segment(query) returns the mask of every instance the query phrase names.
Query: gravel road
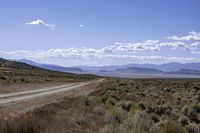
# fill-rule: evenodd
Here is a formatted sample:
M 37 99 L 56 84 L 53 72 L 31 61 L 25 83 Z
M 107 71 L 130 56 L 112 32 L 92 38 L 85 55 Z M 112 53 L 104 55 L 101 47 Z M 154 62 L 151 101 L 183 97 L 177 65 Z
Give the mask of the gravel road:
M 45 88 L 37 90 L 28 91 L 13 93 L 5 94 L 1 94 L 0 97 L 0 106 L 6 106 L 22 102 L 26 100 L 27 100 L 31 99 L 48 95 L 54 95 L 52 94 L 62 93 L 71 90 L 75 90 L 86 85 L 97 82 L 100 82 L 104 79 L 98 79 L 100 80 L 96 80 L 87 82 L 74 83 L 61 86 L 60 86 Z

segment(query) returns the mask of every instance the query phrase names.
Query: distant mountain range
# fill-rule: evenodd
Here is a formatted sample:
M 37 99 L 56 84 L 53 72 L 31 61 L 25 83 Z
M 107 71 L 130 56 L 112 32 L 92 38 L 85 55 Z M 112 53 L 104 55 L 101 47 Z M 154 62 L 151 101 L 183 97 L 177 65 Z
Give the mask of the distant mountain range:
M 132 67 L 127 67 L 129 68 L 123 68 L 117 69 L 113 72 L 124 73 L 128 73 L 143 74 L 159 74 L 164 72 L 159 70 L 147 68 Z
M 77 66 L 80 68 L 84 71 L 92 72 L 109 71 L 113 71 L 117 69 L 126 68 L 134 67 L 139 68 L 144 68 L 155 69 L 167 72 L 180 70 L 181 69 L 198 70 L 200 70 L 200 63 L 186 63 L 184 64 L 176 62 L 171 62 L 173 63 L 159 64 L 160 65 L 152 64 L 131 64 L 116 66 L 115 65 L 111 66 Z
M 153 64 L 132 64 L 117 66 L 83 66 L 69 67 L 65 67 L 56 65 L 48 64 L 42 64 L 38 63 L 28 60 L 17 60 L 24 63 L 25 63 L 42 68 L 58 71 L 67 72 L 79 73 L 83 73 L 94 74 L 104 76 L 113 76 L 111 75 L 118 76 L 123 75 L 125 78 L 127 74 L 129 78 L 130 77 L 136 75 L 149 75 L 153 76 L 160 75 L 164 76 L 169 75 L 173 75 L 171 76 L 177 75 L 196 76 L 200 76 L 200 63 L 189 63 L 183 64 L 175 62 L 164 64 L 157 65 Z
M 141 74 L 145 75 L 146 74 L 151 75 L 149 74 L 153 75 L 155 74 L 170 75 L 199 75 L 200 77 L 200 70 L 183 69 L 182 69 L 174 71 L 172 71 L 168 72 L 155 69 L 147 68 L 131 67 L 129 67 L 127 68 L 118 69 L 112 72 L 124 73 L 128 73 L 131 74 L 129 73 L 136 74 Z
M 36 66 L 42 68 L 56 71 L 67 72 L 73 72 L 78 73 L 83 72 L 82 69 L 75 67 L 64 67 L 56 65 L 48 64 L 42 64 L 31 61 L 29 60 L 24 59 L 20 60 L 17 60 L 17 61 L 29 64 L 33 66 Z

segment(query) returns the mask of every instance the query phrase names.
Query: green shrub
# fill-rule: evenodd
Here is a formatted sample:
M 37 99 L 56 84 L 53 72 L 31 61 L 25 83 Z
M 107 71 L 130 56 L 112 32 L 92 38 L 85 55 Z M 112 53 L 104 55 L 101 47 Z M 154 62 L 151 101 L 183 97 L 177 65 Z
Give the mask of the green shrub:
M 189 111 L 189 109 L 187 105 L 183 106 L 181 110 L 184 115 L 187 115 Z
M 7 77 L 0 75 L 0 80 L 7 80 Z
M 156 106 L 155 111 L 156 114 L 160 115 L 164 114 L 168 114 L 168 115 L 172 113 L 172 109 L 169 105 L 165 104 L 164 105 Z
M 139 103 L 138 106 L 140 109 L 141 110 L 145 110 L 146 108 L 144 104 L 145 103 Z

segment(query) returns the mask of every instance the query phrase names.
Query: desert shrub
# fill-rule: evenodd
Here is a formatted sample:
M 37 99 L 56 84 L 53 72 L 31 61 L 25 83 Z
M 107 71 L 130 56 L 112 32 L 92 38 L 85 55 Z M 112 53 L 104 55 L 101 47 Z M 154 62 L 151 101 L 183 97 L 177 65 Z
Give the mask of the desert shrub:
M 86 119 L 86 113 L 84 112 L 74 112 L 71 118 L 71 120 L 75 123 L 79 125 L 84 124 L 82 123 L 86 122 L 87 117 Z
M 147 113 L 143 111 L 140 111 L 136 113 L 136 115 L 135 113 L 133 117 L 129 118 L 124 122 L 124 126 L 127 133 L 154 133 L 154 128 L 155 130 L 154 123 L 150 118 Z
M 84 102 L 86 106 L 90 106 L 94 105 L 96 101 L 96 97 L 92 96 L 85 96 L 83 99 Z
M 7 80 L 7 77 L 0 75 L 0 80 Z
M 105 128 L 104 126 L 100 131 L 100 133 L 125 133 L 125 132 L 124 128 L 120 126 L 116 126 L 111 124 L 107 124 L 106 126 L 105 124 Z
M 180 114 L 178 112 L 172 111 L 170 115 L 171 116 L 167 116 L 172 119 L 170 120 L 175 120 L 176 121 L 180 118 Z
M 181 97 L 177 97 L 177 102 L 180 103 L 181 101 Z
M 157 105 L 162 105 L 166 102 L 165 101 L 161 99 L 157 99 L 156 102 Z M 154 97 L 157 98 L 159 97 Z
M 141 110 L 145 110 L 146 108 L 144 103 L 139 103 L 138 106 L 140 109 Z
M 107 111 L 105 115 L 104 116 L 104 120 L 106 123 L 106 124 L 100 131 L 100 132 L 105 133 L 125 133 L 123 127 L 120 126 L 126 118 L 126 112 L 120 107 L 113 107 L 111 110 Z
M 25 78 L 23 77 L 19 80 L 22 82 L 26 81 L 25 80 Z
M 117 101 L 118 102 L 115 98 L 111 97 L 110 97 L 106 100 L 106 104 L 107 106 L 112 105 L 112 106 L 116 105 Z
M 121 123 L 125 120 L 126 116 L 126 112 L 120 108 L 116 107 L 114 108 L 110 111 L 106 113 L 104 117 L 104 121 L 107 123 L 110 123 L 114 125 L 117 125 Z
M 162 115 L 161 117 L 160 115 L 160 121 L 163 122 L 167 121 L 168 117 L 166 115 Z
M 158 98 L 159 98 L 159 95 L 155 93 L 152 93 L 152 96 L 157 99 Z M 159 99 L 158 100 L 157 102 L 161 100 Z
M 120 97 L 116 95 L 111 95 L 111 97 L 117 101 L 121 100 L 120 99 Z
M 175 122 L 169 121 L 168 122 L 164 124 L 164 125 L 159 128 L 157 132 L 160 133 L 187 133 L 185 129 L 179 124 Z
M 146 111 L 148 113 L 156 112 L 155 111 L 155 107 L 152 105 L 148 105 Z
M 198 113 L 200 113 L 200 104 L 198 103 L 199 104 L 195 104 L 191 107 L 192 109 L 193 110 Z
M 109 98 L 112 92 L 111 90 L 105 90 L 100 93 L 101 98 L 101 102 L 105 104 L 106 104 L 107 99 Z
M 200 90 L 200 87 L 198 86 L 196 86 L 192 87 L 198 91 Z
M 200 118 L 199 114 L 197 114 L 194 110 L 190 110 L 188 114 L 188 116 L 192 122 L 199 123 L 200 123 Z
M 143 98 L 147 95 L 146 94 L 142 92 L 138 92 L 140 93 L 137 93 L 137 96 L 141 98 Z
M 186 126 L 185 125 L 185 129 L 189 132 L 187 133 L 199 133 L 200 131 L 200 125 L 194 124 L 190 123 L 192 124 L 190 124 Z
M 189 109 L 187 105 L 183 106 L 181 110 L 184 115 L 187 115 L 189 111 Z
M 134 101 L 138 99 L 136 95 L 135 94 L 130 92 L 131 93 L 126 94 L 125 97 L 128 101 L 129 100 Z
M 171 89 L 170 88 L 166 88 L 165 87 L 164 92 L 166 92 L 170 93 L 171 91 Z
M 126 102 L 122 102 L 121 105 L 122 109 L 128 112 L 129 110 L 130 112 L 130 109 L 134 107 L 133 103 L 128 101 L 124 101 Z
M 127 86 L 128 85 L 128 81 L 122 80 L 118 82 L 119 86 Z
M 180 122 L 182 126 L 188 125 L 190 123 L 190 119 L 189 118 L 185 116 L 180 116 L 182 117 L 179 117 L 178 121 Z
M 105 112 L 104 108 L 100 106 L 96 106 L 93 110 L 94 111 L 96 115 L 101 116 L 102 116 L 106 113 Z
M 169 105 L 165 104 L 164 105 L 156 106 L 155 111 L 156 114 L 160 115 L 164 114 L 168 114 L 168 115 L 172 113 L 172 109 Z
M 200 101 L 200 96 L 198 95 L 197 94 L 196 99 L 199 103 Z
M 157 114 L 154 113 L 150 114 L 150 116 L 151 120 L 155 121 L 153 122 L 156 123 L 160 122 L 160 118 Z
M 49 82 L 54 80 L 50 78 L 45 78 L 45 81 Z

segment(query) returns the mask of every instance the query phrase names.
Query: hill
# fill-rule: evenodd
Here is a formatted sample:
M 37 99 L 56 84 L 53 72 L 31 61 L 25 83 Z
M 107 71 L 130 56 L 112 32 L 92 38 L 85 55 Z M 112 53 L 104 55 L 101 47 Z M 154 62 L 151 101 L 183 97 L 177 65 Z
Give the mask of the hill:
M 75 81 L 80 81 L 89 80 L 95 78 L 95 76 L 91 75 L 75 74 L 63 72 L 55 71 L 50 70 L 42 68 L 35 66 L 30 65 L 25 63 L 15 61 L 11 61 L 0 58 L 0 84 L 16 83 L 21 82 L 41 82 L 60 81 L 66 81 L 70 82 Z
M 200 75 L 200 71 L 198 70 L 182 69 L 175 71 L 168 72 L 174 74 L 177 74 L 190 75 Z
M 78 73 L 83 72 L 82 69 L 81 69 L 77 67 L 63 67 L 58 65 L 48 64 L 43 64 L 34 62 L 29 60 L 23 59 L 21 60 L 17 60 L 20 62 L 29 64 L 35 66 L 42 68 L 56 71 L 67 72 L 77 72 Z
M 84 71 L 93 72 L 98 72 L 102 70 L 111 71 L 113 71 L 117 69 L 132 67 L 147 68 L 151 69 L 155 69 L 167 72 L 180 70 L 181 69 L 199 70 L 200 70 L 200 64 L 199 62 L 189 63 L 184 63 L 186 64 L 175 62 L 170 62 L 172 63 L 158 64 L 132 64 L 120 65 L 104 66 L 77 66 L 80 68 Z
M 143 74 L 158 74 L 163 73 L 163 72 L 159 70 L 146 68 L 133 67 L 130 67 L 126 68 L 116 69 L 115 72 L 128 73 Z
M 159 75 L 164 76 L 180 76 L 180 77 L 184 76 L 188 77 L 187 76 L 191 77 L 192 76 L 200 76 L 200 63 L 187 63 L 183 64 L 175 62 L 174 62 L 163 64 L 158 65 L 154 64 L 130 64 L 118 66 L 86 66 L 68 67 L 64 67 L 56 65 L 50 64 L 42 64 L 38 63 L 28 60 L 20 60 L 18 61 L 22 62 L 36 66 L 40 68 L 50 69 L 51 70 L 64 72 L 79 73 L 86 73 L 99 75 L 104 76 L 124 77 L 129 77 L 129 78 L 133 76 L 138 75 L 157 76 Z

